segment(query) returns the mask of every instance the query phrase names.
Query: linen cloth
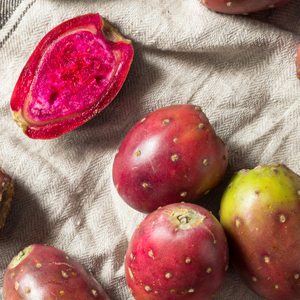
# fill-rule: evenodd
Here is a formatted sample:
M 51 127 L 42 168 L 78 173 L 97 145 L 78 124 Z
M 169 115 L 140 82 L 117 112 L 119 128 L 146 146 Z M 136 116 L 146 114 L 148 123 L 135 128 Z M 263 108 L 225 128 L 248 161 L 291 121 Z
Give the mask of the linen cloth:
M 148 113 L 158 108 L 175 103 L 187 103 L 200 105 L 215 129 L 230 149 L 229 167 L 221 183 L 199 203 L 217 216 L 222 193 L 234 171 L 274 162 L 284 163 L 296 172 L 300 174 L 300 101 L 300 82 L 296 77 L 295 62 L 298 45 L 300 41 L 300 0 L 296 0 L 282 7 L 245 15 L 226 15 L 214 12 L 201 5 L 198 0 L 68 0 L 0 0 L 0 165 L 14 178 L 15 188 L 11 211 L 4 227 L 0 232 L 0 281 L 2 285 L 4 271 L 13 256 L 25 247 L 33 243 L 47 244 L 63 250 L 76 259 L 92 272 L 112 300 L 133 299 L 127 287 L 124 275 L 124 258 L 129 240 L 136 227 L 146 216 L 132 209 L 120 199 L 112 183 L 111 169 L 114 156 L 122 140 L 136 122 Z M 93 119 L 77 129 L 54 140 L 33 140 L 24 135 L 12 120 L 10 109 L 10 98 L 15 84 L 24 65 L 38 43 L 47 32 L 62 22 L 79 15 L 97 12 L 109 20 L 126 38 L 131 39 L 135 52 L 133 63 L 123 87 L 112 103 Z M 261 299 L 244 286 L 231 265 L 225 282 L 215 300 L 250 300 Z

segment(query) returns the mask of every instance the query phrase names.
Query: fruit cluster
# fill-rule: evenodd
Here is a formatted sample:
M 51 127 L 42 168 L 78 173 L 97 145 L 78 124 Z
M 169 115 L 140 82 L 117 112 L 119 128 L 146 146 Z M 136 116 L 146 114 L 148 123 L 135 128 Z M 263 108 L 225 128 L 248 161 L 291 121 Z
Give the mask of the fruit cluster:
M 261 297 L 271 300 L 295 300 L 300 298 L 300 179 L 298 175 L 282 164 L 261 165 L 252 170 L 242 170 L 234 174 L 224 192 L 220 206 L 220 222 L 213 214 L 196 203 L 219 184 L 225 173 L 229 160 L 229 149 L 216 132 L 199 106 L 186 104 L 159 108 L 137 122 L 122 142 L 114 159 L 112 174 L 114 184 L 121 198 L 135 210 L 148 214 L 132 235 L 125 257 L 125 277 L 131 293 L 136 300 L 158 299 L 163 300 L 211 300 L 220 289 L 226 277 L 230 261 L 247 286 Z M 24 68 L 15 87 L 11 100 L 11 107 L 14 119 L 28 137 L 36 139 L 50 139 L 59 137 L 88 121 L 108 105 L 120 90 L 129 70 L 133 56 L 133 49 L 130 41 L 126 39 L 103 18 L 96 14 L 90 14 L 67 21 L 50 31 L 39 44 Z M 3 293 L 5 300 L 24 299 L 94 299 L 105 300 L 109 299 L 102 287 L 81 264 L 62 251 L 53 247 L 35 244 L 24 249 L 15 256 L 5 271 Z M 225 13 L 246 13 L 285 4 L 291 0 L 269 1 L 203 1 L 203 4 L 214 10 Z M 1 168 L 0 177 L 0 227 L 4 226 L 5 219 L 9 211 L 14 189 L 12 179 Z M 297 74 L 300 75 L 300 47 L 297 62 Z
M 115 158 L 113 166 L 113 178 L 116 188 L 123 200 L 136 210 L 150 213 L 135 231 L 129 244 L 125 260 L 125 274 L 128 285 L 135 299 L 139 300 L 148 299 L 211 299 L 221 287 L 225 279 L 228 266 L 228 239 L 230 260 L 238 273 L 249 288 L 263 298 L 272 300 L 289 299 L 300 299 L 300 260 L 298 254 L 300 250 L 300 177 L 283 164 L 260 165 L 253 170 L 241 170 L 232 177 L 221 199 L 220 214 L 220 222 L 209 212 L 199 205 L 188 203 L 197 201 L 220 182 L 226 170 L 229 152 L 225 144 L 216 134 L 199 107 L 192 105 L 179 105 L 161 108 L 151 113 L 137 123 L 124 139 Z

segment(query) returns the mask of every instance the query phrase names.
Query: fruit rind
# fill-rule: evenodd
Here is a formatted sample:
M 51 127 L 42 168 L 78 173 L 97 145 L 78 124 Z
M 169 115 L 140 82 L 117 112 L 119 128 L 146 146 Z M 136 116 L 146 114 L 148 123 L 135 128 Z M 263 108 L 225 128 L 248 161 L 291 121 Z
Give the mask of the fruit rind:
M 33 247 L 33 245 L 31 245 L 25 248 L 21 251 L 15 256 L 13 258 L 10 264 L 9 265 L 9 269 L 13 269 L 14 268 L 24 260 L 30 253 Z
M 272 164 L 268 166 L 262 166 L 252 170 L 241 170 L 233 175 L 228 186 L 225 190 L 221 202 L 221 215 L 220 217 L 224 226 L 232 219 L 232 217 L 241 214 L 247 214 L 247 207 L 257 206 L 261 209 L 273 208 L 282 206 L 282 200 L 288 206 L 298 201 L 299 197 L 295 183 L 299 182 L 299 177 L 294 173 L 289 174 L 289 176 L 285 176 L 287 173 L 287 167 L 284 165 Z M 259 192 L 260 203 L 257 203 L 257 196 Z M 241 201 L 239 205 L 236 204 L 239 200 Z M 242 199 L 247 199 L 242 203 Z
M 144 213 L 148 213 L 162 206 L 172 203 L 187 202 L 195 202 L 205 195 L 219 183 L 223 176 L 228 165 L 229 151 L 226 145 L 216 133 L 199 106 L 188 104 L 162 107 L 150 113 L 140 120 L 129 132 L 123 140 L 114 159 L 112 172 L 114 184 L 121 198 L 134 209 Z
M 78 127 L 92 118 L 107 106 L 116 96 L 124 82 L 130 67 L 133 56 L 133 49 L 130 40 L 123 38 L 116 29 L 111 26 L 109 22 L 98 14 L 87 14 L 89 15 L 80 16 L 62 23 L 53 29 L 42 39 L 29 59 L 21 73 L 12 95 L 11 102 L 11 109 L 13 113 L 13 118 L 28 137 L 36 139 L 48 139 L 55 138 Z M 99 89 L 101 92 L 99 98 L 95 98 L 91 97 L 88 106 L 84 107 L 85 104 L 81 104 L 83 109 L 76 109 L 71 113 L 64 113 L 60 116 L 53 115 L 52 100 L 46 97 L 44 101 L 48 108 L 46 115 L 43 111 L 43 105 L 40 109 L 38 104 L 36 106 L 34 111 L 40 111 L 41 116 L 47 116 L 47 118 L 39 119 L 30 112 L 33 103 L 37 103 L 37 95 L 41 92 L 33 94 L 35 89 L 39 90 L 38 83 L 38 77 L 40 70 L 43 66 L 43 62 L 56 48 L 54 46 L 64 39 L 68 38 L 70 39 L 81 33 L 91 34 L 98 41 L 99 39 L 99 45 L 103 42 L 115 59 L 115 69 L 113 75 L 109 83 L 105 83 L 104 90 Z M 63 90 L 59 93 L 69 101 L 73 101 L 68 95 L 69 91 L 67 88 L 67 95 Z M 51 95 L 51 90 L 44 90 Z M 48 79 L 50 88 L 52 81 Z M 79 85 L 74 85 L 74 89 L 76 89 Z M 52 73 L 53 69 L 49 67 Z
M 188 203 L 175 203 L 160 208 L 147 216 L 134 232 L 130 241 L 125 258 L 125 277 L 131 293 L 136 300 L 150 300 L 154 299 L 175 300 L 183 300 L 187 299 L 194 300 L 209 300 L 216 294 L 224 282 L 228 268 L 228 246 L 223 229 L 215 217 L 207 210 L 197 205 Z M 182 220 L 184 225 L 191 222 L 191 226 L 181 228 Z M 180 218 L 188 217 L 187 223 Z
M 293 0 L 263 0 L 259 1 L 251 0 L 199 0 L 200 3 L 214 11 L 227 14 L 246 14 L 259 11 L 270 9 L 284 5 L 292 1 Z
M 299 45 L 297 54 L 296 65 L 296 70 L 297 78 L 300 79 L 300 43 Z
M 290 299 L 300 299 L 300 284 L 299 279 L 300 262 L 299 258 L 300 246 L 300 180 L 299 176 L 283 164 L 272 164 L 270 165 L 261 165 L 252 170 L 242 170 L 236 173 L 230 180 L 221 200 L 220 215 L 220 221 L 225 231 L 229 241 L 231 262 L 246 285 L 254 292 L 263 298 L 275 300 Z
M 85 299 L 96 300 L 109 300 L 109 299 L 102 287 L 88 271 L 77 261 L 61 250 L 50 246 L 37 244 L 33 244 L 20 251 L 12 260 L 5 271 L 3 285 L 3 295 L 5 300 L 17 300 L 21 299 L 32 300 L 66 299 L 79 300 Z

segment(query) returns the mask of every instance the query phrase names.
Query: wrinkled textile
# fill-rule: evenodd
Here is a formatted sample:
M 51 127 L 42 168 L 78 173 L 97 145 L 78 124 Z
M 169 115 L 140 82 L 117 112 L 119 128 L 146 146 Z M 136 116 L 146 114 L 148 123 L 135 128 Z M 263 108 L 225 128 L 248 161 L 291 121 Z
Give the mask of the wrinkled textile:
M 122 140 L 136 122 L 153 110 L 174 103 L 188 103 L 200 105 L 218 133 L 227 144 L 230 150 L 229 167 L 221 183 L 199 203 L 217 216 L 221 195 L 233 172 L 243 168 L 252 168 L 259 164 L 283 163 L 300 174 L 300 101 L 300 82 L 296 77 L 295 62 L 298 45 L 300 41 L 300 0 L 296 0 L 282 7 L 252 14 L 236 16 L 216 13 L 207 9 L 196 0 L 72 0 L 0 0 L 0 165 L 14 178 L 15 190 L 11 211 L 5 226 L 0 232 L 0 281 L 2 286 L 4 270 L 14 255 L 31 243 L 42 243 L 60 248 L 79 261 L 90 270 L 105 289 L 111 300 L 133 299 L 127 287 L 124 275 L 124 256 L 132 233 L 145 216 L 126 205 L 119 197 L 112 183 L 111 169 L 113 158 Z M 132 40 L 135 53 L 133 63 L 123 87 L 112 103 L 93 119 L 75 130 L 56 139 L 47 141 L 29 139 L 12 120 L 10 109 L 10 98 L 15 84 L 22 69 L 41 38 L 55 26 L 78 15 L 97 12 L 104 16 L 127 38 Z M 241 281 L 231 265 L 225 282 L 215 299 L 220 300 L 259 300 Z

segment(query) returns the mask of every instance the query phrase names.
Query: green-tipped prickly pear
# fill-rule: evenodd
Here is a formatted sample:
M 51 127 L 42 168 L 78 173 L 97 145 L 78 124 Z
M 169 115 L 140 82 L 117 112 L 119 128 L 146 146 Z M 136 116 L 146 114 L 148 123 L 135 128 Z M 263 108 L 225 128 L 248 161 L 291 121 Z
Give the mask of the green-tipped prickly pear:
M 3 290 L 4 300 L 52 300 L 56 299 L 73 300 L 110 300 L 100 285 L 88 271 L 77 261 L 62 251 L 53 247 L 35 244 L 25 248 L 25 249 L 15 256 L 7 268 L 4 275 Z
M 234 175 L 225 191 L 221 201 L 220 220 L 229 240 L 231 262 L 247 286 L 258 295 L 269 300 L 300 300 L 300 180 L 299 176 L 283 164 L 260 165 L 252 170 L 241 170 Z

